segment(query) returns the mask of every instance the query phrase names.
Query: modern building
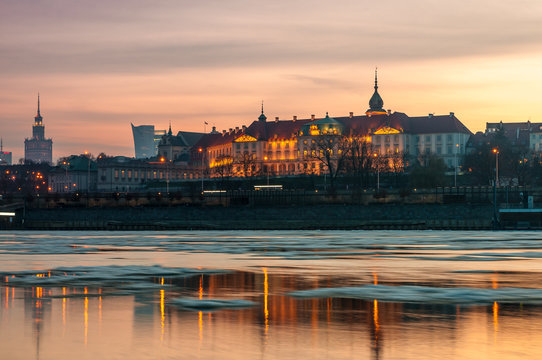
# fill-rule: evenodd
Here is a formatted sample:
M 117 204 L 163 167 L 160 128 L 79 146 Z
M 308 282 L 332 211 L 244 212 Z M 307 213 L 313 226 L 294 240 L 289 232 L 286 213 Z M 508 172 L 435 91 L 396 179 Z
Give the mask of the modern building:
M 3 141 L 4 140 L 0 139 L 0 165 L 12 165 L 12 152 L 5 152 L 3 149 Z
M 40 99 L 38 93 L 38 102 L 37 113 L 34 119 L 32 138 L 25 139 L 25 161 L 30 161 L 36 163 L 45 163 L 52 164 L 52 139 L 45 139 L 45 127 L 43 124 L 43 119 L 40 113 Z
M 131 124 L 133 135 L 134 140 L 135 156 L 136 159 L 140 159 L 151 158 L 156 156 L 158 152 L 158 145 L 163 136 L 167 134 L 165 130 L 155 130 L 154 125 L 147 125 L 135 126 Z

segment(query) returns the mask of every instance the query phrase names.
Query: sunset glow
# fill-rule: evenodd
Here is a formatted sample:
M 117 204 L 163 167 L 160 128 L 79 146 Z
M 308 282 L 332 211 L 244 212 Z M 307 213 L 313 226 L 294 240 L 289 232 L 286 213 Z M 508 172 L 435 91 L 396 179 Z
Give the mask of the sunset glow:
M 472 132 L 484 129 L 485 122 L 542 120 L 542 110 L 537 106 L 542 80 L 540 43 L 542 4 L 534 0 L 518 3 L 511 1 L 491 2 L 487 1 L 446 3 L 421 0 L 406 3 L 397 1 L 363 3 L 351 1 L 313 3 L 305 0 L 280 3 L 212 2 L 160 1 L 159 6 L 153 2 L 127 1 L 82 3 L 63 0 L 52 3 L 44 1 L 18 1 L 2 3 L 0 14 L 0 45 L 3 55 L 0 59 L 0 105 L 2 109 L 0 120 L 4 149 L 12 151 L 14 162 L 23 156 L 23 139 L 30 136 L 38 91 L 41 95 L 41 111 L 47 135 L 54 141 L 53 159 L 83 151 L 134 156 L 130 125 L 154 124 L 157 129 L 167 129 L 170 120 L 174 130 L 204 131 L 204 120 L 220 129 L 249 124 L 258 117 L 260 101 L 264 99 L 268 118 L 306 118 L 312 115 L 346 116 L 350 111 L 362 115 L 372 92 L 372 77 L 375 66 L 379 67 L 379 84 L 385 108 L 415 116 L 429 113 L 446 114 L 452 110 Z

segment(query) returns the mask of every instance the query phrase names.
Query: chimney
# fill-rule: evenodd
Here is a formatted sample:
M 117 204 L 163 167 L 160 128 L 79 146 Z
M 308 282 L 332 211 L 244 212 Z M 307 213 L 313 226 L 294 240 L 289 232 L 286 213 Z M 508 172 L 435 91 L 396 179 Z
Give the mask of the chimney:
M 297 116 L 295 115 L 294 114 L 293 119 L 294 122 L 297 121 Z
M 387 115 L 391 115 L 392 112 L 391 109 L 388 109 L 387 111 Z
M 243 125 L 242 128 L 243 132 L 246 131 L 247 128 L 246 125 Z
M 454 117 L 455 113 L 454 115 L 454 112 L 450 112 L 450 117 Z
M 279 116 L 275 117 L 275 122 L 278 122 L 279 121 L 279 117 L 277 117 Z
M 225 136 L 227 131 L 225 130 L 223 130 L 222 133 L 223 136 Z
M 315 116 L 313 113 L 311 116 L 311 120 L 315 120 Z
M 235 133 L 238 133 L 239 131 L 239 127 L 235 127 Z
M 216 126 L 213 126 L 212 129 L 212 133 L 216 133 Z
M 429 118 L 432 118 L 433 116 L 432 112 L 431 114 L 430 112 L 428 115 Z
M 353 118 L 354 113 L 353 112 L 349 112 L 349 117 L 352 118 Z
M 232 128 L 229 128 L 229 134 L 232 134 L 233 130 Z

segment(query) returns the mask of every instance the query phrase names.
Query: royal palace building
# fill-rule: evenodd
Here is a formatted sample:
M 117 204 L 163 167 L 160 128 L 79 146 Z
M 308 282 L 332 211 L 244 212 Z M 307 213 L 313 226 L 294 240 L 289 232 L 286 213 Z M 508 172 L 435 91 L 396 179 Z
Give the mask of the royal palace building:
M 369 102 L 369 108 L 361 115 L 355 115 L 351 111 L 348 116 L 333 117 L 328 114 L 324 117 L 318 118 L 314 115 L 307 119 L 298 119 L 295 115 L 292 119 L 281 120 L 277 117 L 269 122 L 262 107 L 260 117 L 249 125 L 203 135 L 192 149 L 192 160 L 195 166 L 199 165 L 208 169 L 209 176 L 247 176 L 271 174 L 276 175 L 321 174 L 326 170 L 325 154 L 338 160 L 343 152 L 353 143 L 363 143 L 363 147 L 370 156 L 388 158 L 400 156 L 402 166 L 428 155 L 441 157 L 449 168 L 457 167 L 463 155 L 469 138 L 472 134 L 451 111 L 448 115 L 433 115 L 410 117 L 404 113 L 385 110 L 383 101 L 378 91 L 378 81 L 376 71 L 374 92 Z

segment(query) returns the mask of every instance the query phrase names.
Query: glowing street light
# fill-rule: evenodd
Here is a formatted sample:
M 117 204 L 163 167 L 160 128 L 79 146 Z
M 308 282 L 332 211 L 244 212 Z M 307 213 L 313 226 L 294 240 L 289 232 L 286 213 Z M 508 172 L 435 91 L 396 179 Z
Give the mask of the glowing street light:
M 160 160 L 161 163 L 165 163 L 166 165 L 166 193 L 169 194 L 169 162 L 166 161 L 165 157 L 161 157 Z
M 266 165 L 266 169 L 267 181 L 267 185 L 269 185 L 269 169 L 267 163 Z M 267 161 L 268 160 L 268 156 L 264 156 L 264 161 Z
M 375 163 L 377 170 L 377 192 L 379 192 L 379 165 L 377 160 L 378 156 L 378 154 L 376 153 L 374 153 L 373 156 L 375 159 Z
M 201 191 L 203 195 L 204 189 L 203 170 L 203 164 L 204 158 L 203 153 L 203 149 L 200 147 L 198 150 L 201 156 Z
M 495 148 L 492 150 L 495 155 L 496 155 L 495 160 L 496 160 L 495 171 L 495 183 L 498 188 L 499 184 L 499 173 L 498 162 L 499 152 L 498 148 Z

